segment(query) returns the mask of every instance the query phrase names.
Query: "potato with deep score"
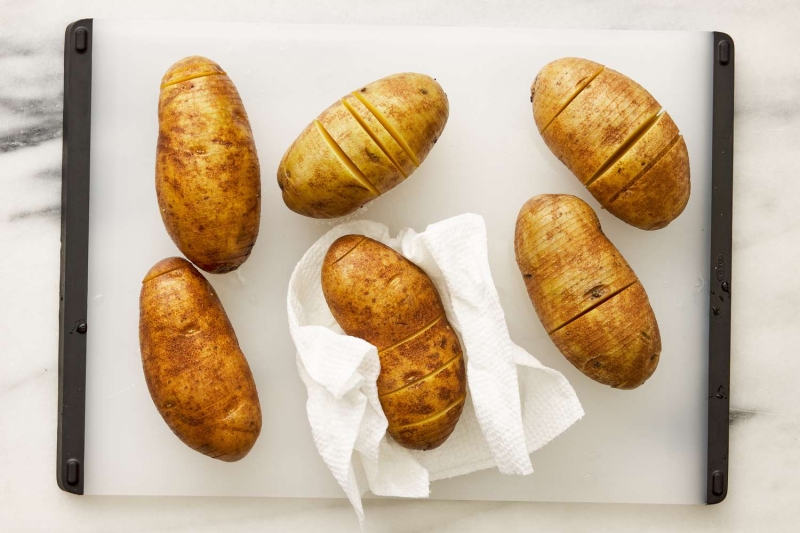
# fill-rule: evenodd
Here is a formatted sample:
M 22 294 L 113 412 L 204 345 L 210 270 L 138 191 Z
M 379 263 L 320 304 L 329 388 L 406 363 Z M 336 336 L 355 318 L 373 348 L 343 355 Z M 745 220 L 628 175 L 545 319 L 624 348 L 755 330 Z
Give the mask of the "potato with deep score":
M 444 129 L 449 113 L 448 100 L 440 85 L 431 77 L 415 73 L 401 73 L 382 78 L 351 93 L 333 104 L 308 125 L 286 152 L 278 168 L 277 178 L 286 206 L 300 214 L 315 218 L 334 218 L 350 214 L 368 202 L 393 188 L 410 176 L 427 156 Z
M 230 462 L 243 458 L 250 451 L 259 435 L 262 421 L 259 400 L 252 374 L 227 315 L 214 290 L 205 278 L 186 260 L 174 257 L 163 260 L 153 266 L 144 278 L 140 296 L 139 338 L 144 375 L 154 404 L 171 430 L 189 447 L 212 458 Z
M 236 87 L 219 65 L 205 57 L 193 56 L 181 60 L 171 66 L 162 79 L 158 108 L 159 132 L 156 159 L 156 191 L 162 219 L 171 238 L 183 254 L 199 268 L 212 273 L 223 273 L 235 270 L 248 258 L 259 231 L 261 202 L 260 167 L 248 118 Z
M 578 369 L 592 379 L 615 388 L 632 389 L 644 383 L 656 369 L 661 351 L 661 339 L 656 319 L 643 286 L 624 258 L 603 233 L 596 213 L 583 201 L 571 195 L 539 195 L 523 204 L 516 223 L 515 242 L 516 259 L 529 295 L 540 321 L 561 353 Z
M 625 222 L 641 229 L 652 230 L 663 228 L 682 213 L 690 196 L 690 173 L 687 146 L 672 118 L 644 88 L 623 74 L 588 60 L 577 58 L 561 58 L 543 67 L 532 84 L 531 97 L 535 122 L 547 146 L 573 173 L 605 209 Z
M 381 368 L 377 383 L 380 402 L 388 421 L 388 433 L 397 442 L 406 448 L 426 450 L 440 446 L 453 431 L 462 411 L 466 396 L 466 370 L 459 339 L 447 320 L 439 294 L 429 277 L 418 267 L 390 248 L 372 239 L 359 235 L 346 235 L 334 241 L 323 260 L 322 275 L 323 294 L 333 315 L 346 334 L 363 339 L 377 347 L 380 359 Z

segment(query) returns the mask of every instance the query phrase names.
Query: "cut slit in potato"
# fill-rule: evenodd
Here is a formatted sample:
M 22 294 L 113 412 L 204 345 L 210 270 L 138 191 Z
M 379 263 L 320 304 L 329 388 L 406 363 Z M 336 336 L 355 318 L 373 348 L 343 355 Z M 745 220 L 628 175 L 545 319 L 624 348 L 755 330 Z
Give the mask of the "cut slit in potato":
M 559 305 L 542 305 L 537 312 L 546 331 L 552 332 L 599 303 L 633 283 L 637 278 L 617 249 L 607 244 L 604 238 L 599 238 L 600 224 L 594 212 L 576 198 L 562 195 L 544 195 L 528 202 L 521 212 L 517 222 L 515 234 L 515 253 L 523 275 L 529 274 L 524 283 L 532 301 L 545 302 L 555 294 L 559 295 Z M 548 231 L 555 227 L 559 231 Z
M 678 133 L 665 148 L 642 169 L 640 173 L 635 176 L 631 181 L 620 189 L 615 195 L 611 197 L 608 203 L 612 204 L 624 193 L 632 187 L 668 154 L 683 137 Z
M 376 196 L 381 194 L 352 161 L 331 136 L 319 120 L 315 120 L 314 122 L 318 131 L 339 160 L 363 186 Z
M 619 389 L 630 389 L 639 386 L 653 374 L 659 362 L 662 345 L 659 330 L 645 291 L 638 281 L 625 290 L 553 333 L 551 337 L 557 347 L 578 370 L 598 382 Z M 615 335 L 607 335 L 606 331 L 613 331 Z M 628 354 L 638 354 L 629 358 Z
M 320 131 L 315 121 L 310 122 L 286 151 L 278 167 L 277 180 L 285 205 L 294 212 L 314 218 L 336 218 L 351 214 L 378 196 L 394 188 L 410 176 L 430 152 L 442 133 L 449 114 L 447 97 L 440 85 L 431 76 L 415 73 L 398 73 L 363 86 L 358 94 L 350 93 L 338 99 L 316 118 L 326 132 Z M 183 71 L 180 75 L 193 74 Z M 327 139 L 333 139 L 335 146 Z
M 636 283 L 638 283 L 638 279 L 615 291 L 610 293 L 603 298 L 595 302 L 591 305 L 553 330 L 548 332 L 548 334 L 552 334 L 567 326 L 593 310 L 607 301 L 615 297 Z
M 392 161 L 381 147 L 363 127 L 343 103 L 340 99 L 319 115 L 318 119 L 333 140 L 343 152 L 361 172 L 365 178 L 370 183 L 382 194 L 392 189 L 404 180 L 405 176 Z
M 451 409 L 457 408 L 459 405 L 464 403 L 467 394 L 465 394 L 441 411 L 421 420 L 411 423 L 391 428 L 396 431 L 409 428 L 415 426 L 421 425 L 435 420 L 435 419 L 443 417 L 447 415 Z
M 412 449 L 428 450 L 439 446 L 453 430 L 460 416 L 467 387 L 466 366 L 458 336 L 447 320 L 441 299 L 429 277 L 418 267 L 387 246 L 361 235 L 352 234 L 340 237 L 328 248 L 321 271 L 321 283 L 324 296 L 333 316 L 346 334 L 363 339 L 377 348 L 380 360 L 380 371 L 376 383 L 381 406 L 388 423 L 387 433 L 401 446 Z
M 398 162 L 376 134 L 367 124 L 363 118 L 359 115 L 353 107 L 346 99 L 342 99 L 341 103 L 370 137 L 392 163 L 395 167 L 402 175 L 404 178 L 408 177 Z
M 560 352 L 579 370 L 596 381 L 617 388 L 635 388 L 648 379 L 655 369 L 661 348 L 657 322 L 646 293 L 636 275 L 616 248 L 603 233 L 596 214 L 586 203 L 576 197 L 567 195 L 540 195 L 529 200 L 520 210 L 515 231 L 515 255 L 529 295 L 539 319 Z
M 625 75 L 586 59 L 565 56 L 542 67 L 533 82 L 531 92 L 534 119 L 545 143 L 556 157 L 572 172 L 606 210 L 625 222 L 641 229 L 661 229 L 680 215 L 686 204 L 690 190 L 690 176 L 687 151 L 676 124 L 647 90 Z M 665 170 L 660 160 L 676 146 L 681 146 L 684 153 L 673 156 L 674 168 Z M 641 180 L 646 177 L 661 193 L 661 197 L 643 188 Z M 626 197 L 625 202 L 616 202 L 621 195 Z M 632 197 L 632 191 L 637 191 L 638 199 Z M 657 174 L 652 171 L 656 166 L 660 169 Z
M 690 186 L 678 188 L 672 186 L 672 178 L 676 173 L 689 175 L 689 164 L 685 142 L 682 136 L 678 136 L 665 153 L 644 173 L 616 196 L 606 207 L 609 212 L 618 217 L 623 213 L 632 224 L 642 229 L 651 230 L 662 228 L 679 215 L 688 202 L 690 194 Z
M 443 314 L 439 319 L 435 320 L 422 334 L 409 337 L 406 341 L 379 351 L 381 370 L 377 383 L 380 393 L 396 391 L 406 385 L 417 381 L 440 369 L 460 354 L 460 346 L 456 343 L 452 329 Z
M 663 108 L 645 122 L 640 125 L 639 128 L 630 135 L 598 170 L 587 181 L 584 185 L 588 187 L 599 177 L 618 161 L 636 145 L 660 119 L 664 112 Z
M 462 412 L 465 403 L 466 395 L 440 412 L 427 419 L 405 426 L 396 427 L 390 426 L 387 431 L 393 439 L 401 443 L 405 442 L 424 443 L 417 446 L 413 449 L 426 450 L 438 447 L 451 435 Z
M 422 335 L 433 327 L 444 318 L 445 314 L 441 314 L 427 325 L 418 331 L 408 337 L 401 340 L 393 345 L 383 349 L 379 350 L 379 354 L 389 351 L 398 347 L 403 344 L 409 342 Z
M 420 164 L 419 160 L 403 137 L 377 108 L 371 104 L 367 98 L 363 96 L 360 92 L 354 91 L 352 94 L 367 108 L 391 135 L 402 148 L 413 162 L 415 166 L 419 166 Z
M 413 386 L 418 386 L 424 382 L 434 379 L 439 374 L 451 366 L 459 364 L 459 361 L 464 361 L 460 355 L 453 356 L 453 358 L 446 362 L 438 368 L 426 375 L 409 382 L 406 384 L 394 390 L 380 394 L 379 399 L 400 393 Z
M 587 78 L 584 78 L 579 84 L 577 88 L 567 99 L 555 114 L 541 130 L 542 134 L 552 123 L 574 100 L 583 90 L 587 88 L 594 79 L 603 72 L 606 66 L 602 66 L 599 70 Z
M 677 141 L 680 136 L 677 126 L 667 112 L 663 112 L 654 123 L 633 146 L 587 186 L 590 193 L 604 206 L 610 204 L 620 193 L 628 188 L 639 179 L 657 163 Z
M 466 389 L 460 385 L 466 378 L 465 364 L 463 358 L 459 355 L 442 368 L 425 379 L 417 381 L 390 394 L 380 396 L 379 399 L 391 429 L 417 423 L 430 418 L 435 414 L 446 410 L 454 403 L 463 397 Z
M 623 76 L 609 69 L 604 69 L 553 121 L 547 131 L 542 133 L 543 140 L 553 152 L 576 176 L 584 184 L 619 150 L 621 146 L 654 117 L 662 107 L 641 86 L 629 84 Z
M 226 75 L 225 71 L 211 71 L 209 72 L 204 72 L 186 76 L 172 80 L 159 86 L 161 89 L 187 81 L 194 79 L 215 75 Z

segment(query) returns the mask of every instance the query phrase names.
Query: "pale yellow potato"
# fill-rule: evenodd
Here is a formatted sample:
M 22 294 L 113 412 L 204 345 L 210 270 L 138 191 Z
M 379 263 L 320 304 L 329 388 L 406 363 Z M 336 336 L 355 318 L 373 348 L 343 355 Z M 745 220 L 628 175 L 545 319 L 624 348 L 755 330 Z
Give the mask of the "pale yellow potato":
M 236 461 L 247 455 L 259 436 L 262 422 L 260 405 L 253 376 L 223 307 L 211 285 L 190 263 L 181 258 L 173 257 L 161 261 L 152 267 L 143 280 L 140 296 L 139 338 L 143 369 L 148 388 L 156 408 L 175 435 L 189 447 L 212 458 L 224 461 Z
M 403 73 L 388 76 L 363 87 L 353 93 L 391 132 L 391 127 L 396 131 L 391 133 L 407 151 L 417 167 L 425 159 L 443 131 L 449 115 L 449 106 L 447 97 L 442 88 L 436 80 L 423 74 Z
M 340 100 L 322 113 L 317 119 L 327 131 L 333 140 L 350 160 L 361 172 L 369 183 L 380 193 L 390 190 L 405 179 L 403 172 L 383 150 L 362 126 L 346 106 Z
M 601 205 L 623 221 L 642 229 L 658 229 L 664 227 L 682 212 L 688 200 L 690 188 L 688 153 L 677 126 L 672 119 L 646 90 L 634 81 L 620 73 L 588 60 L 577 58 L 561 58 L 543 67 L 532 84 L 532 100 L 534 119 L 545 143 L 552 151 L 588 189 Z M 656 186 L 663 195 L 650 194 L 636 184 L 675 146 L 683 153 L 670 159 L 674 166 L 658 174 L 660 181 Z M 627 194 L 628 200 L 611 210 L 610 205 L 629 190 L 638 195 Z
M 324 296 L 333 315 L 347 335 L 359 337 L 377 347 L 382 368 L 377 382 L 380 401 L 388 421 L 388 434 L 402 446 L 413 449 L 428 450 L 441 445 L 453 431 L 462 411 L 466 395 L 466 370 L 458 337 L 448 322 L 440 297 L 429 277 L 418 267 L 390 248 L 372 239 L 359 235 L 347 235 L 333 242 L 324 259 L 321 279 Z
M 413 173 L 417 166 L 409 155 L 388 131 L 359 99 L 353 94 L 347 94 L 341 101 L 344 106 L 350 110 L 354 117 L 361 123 L 364 130 L 370 133 L 373 138 L 376 142 L 401 171 L 403 175 L 407 177 Z
M 635 274 L 623 257 L 603 233 L 595 213 L 584 201 L 569 195 L 541 195 L 530 199 L 523 206 L 518 216 L 515 234 L 515 250 L 518 266 L 539 319 L 560 351 L 573 365 L 590 378 L 615 388 L 629 389 L 637 387 L 649 378 L 657 366 L 661 349 L 661 341 L 657 323 L 645 291 Z
M 317 218 L 334 218 L 353 211 L 353 206 L 360 206 L 377 197 L 379 193 L 371 184 L 357 177 L 331 148 L 320 125 L 315 121 L 297 138 L 284 156 L 279 168 L 278 179 L 284 202 L 293 211 Z
M 408 177 L 423 161 L 443 131 L 449 112 L 447 97 L 437 82 L 428 76 L 414 73 L 402 73 L 383 78 L 345 96 L 326 110 L 305 129 L 286 152 L 278 168 L 277 178 L 286 206 L 299 214 L 316 218 L 334 218 L 350 214 L 374 198 L 392 189 Z
M 236 87 L 219 65 L 204 57 L 192 56 L 173 64 L 162 79 L 158 108 L 159 132 L 156 156 L 156 191 L 162 219 L 171 238 L 183 254 L 198 267 L 211 273 L 222 273 L 234 270 L 248 258 L 259 232 L 261 202 L 260 167 L 247 115 Z

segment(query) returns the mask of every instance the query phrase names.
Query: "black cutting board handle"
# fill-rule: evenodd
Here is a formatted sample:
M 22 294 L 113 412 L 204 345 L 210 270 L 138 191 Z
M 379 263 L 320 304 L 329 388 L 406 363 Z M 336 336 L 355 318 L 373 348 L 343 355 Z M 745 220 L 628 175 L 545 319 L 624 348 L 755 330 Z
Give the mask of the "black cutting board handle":
M 85 394 L 86 370 L 87 304 L 89 216 L 89 174 L 92 60 L 92 19 L 83 19 L 70 24 L 66 29 L 64 56 L 64 88 L 60 281 L 58 414 L 57 443 L 57 484 L 63 491 L 83 495 L 84 488 Z
M 707 494 L 706 499 L 707 504 L 715 504 L 724 500 L 727 494 L 728 480 L 730 369 L 732 232 L 733 151 L 734 105 L 734 42 L 728 34 L 714 31 L 713 68 L 712 170 L 712 206 L 710 270 L 709 348 Z

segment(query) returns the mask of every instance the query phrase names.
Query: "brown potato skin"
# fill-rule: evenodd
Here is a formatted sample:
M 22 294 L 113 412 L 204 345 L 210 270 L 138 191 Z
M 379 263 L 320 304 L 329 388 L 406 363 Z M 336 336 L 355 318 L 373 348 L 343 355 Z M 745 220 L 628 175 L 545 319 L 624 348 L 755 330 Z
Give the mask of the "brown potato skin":
M 200 269 L 213 273 L 222 273 L 235 270 L 248 258 L 259 232 L 261 200 L 260 167 L 248 117 L 236 87 L 219 65 L 204 57 L 192 55 L 173 64 L 163 77 L 158 106 L 159 130 L 156 158 L 156 191 L 162 219 L 171 238 L 183 254 Z
M 565 354 L 573 365 L 595 381 L 620 389 L 634 389 L 651 376 L 658 364 L 661 350 L 660 335 L 656 320 L 643 286 L 638 281 L 627 289 L 552 333 L 551 338 L 560 351 Z
M 324 259 L 322 270 L 322 288 L 330 310 L 346 334 L 361 338 L 377 347 L 382 368 L 377 382 L 380 401 L 389 423 L 388 432 L 393 439 L 406 448 L 425 450 L 436 448 L 444 442 L 453 431 L 462 411 L 466 396 L 466 371 L 461 346 L 457 335 L 448 322 L 440 297 L 429 277 L 418 267 L 390 248 L 372 239 L 359 235 L 346 235 L 333 242 Z
M 590 378 L 615 388 L 630 389 L 640 386 L 651 376 L 658 364 L 661 350 L 661 340 L 657 322 L 644 289 L 633 271 L 619 252 L 603 233 L 595 212 L 583 201 L 571 195 L 541 195 L 532 198 L 524 204 L 518 216 L 515 233 L 515 256 L 529 295 L 540 321 L 560 351 L 573 365 Z
M 331 105 L 305 128 L 283 156 L 277 172 L 277 180 L 286 206 L 302 215 L 315 218 L 334 218 L 349 215 L 368 202 L 398 185 L 414 172 L 426 157 L 442 133 L 449 115 L 449 100 L 440 85 L 431 77 L 415 73 L 399 73 L 381 79 L 360 88 Z M 321 125 L 357 170 L 351 170 L 319 131 Z M 379 117 L 389 124 L 394 133 L 385 127 Z M 377 111 L 377 115 L 365 105 L 370 105 Z
M 601 206 L 625 222 L 641 229 L 653 230 L 665 227 L 684 210 L 690 196 L 690 173 L 686 144 L 673 120 L 647 91 L 634 81 L 620 73 L 588 60 L 579 58 L 563 58 L 552 62 L 541 69 L 531 87 L 531 98 L 535 123 L 547 146 L 589 190 Z M 651 192 L 651 187 L 659 192 Z
M 211 285 L 190 263 L 181 258 L 173 257 L 161 261 L 152 267 L 143 281 L 140 297 L 139 339 L 144 375 L 154 404 L 169 427 L 187 446 L 212 458 L 230 462 L 240 460 L 251 450 L 260 433 L 262 420 L 259 399 L 251 371 L 223 307 Z

